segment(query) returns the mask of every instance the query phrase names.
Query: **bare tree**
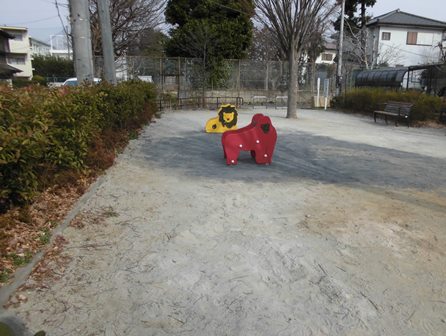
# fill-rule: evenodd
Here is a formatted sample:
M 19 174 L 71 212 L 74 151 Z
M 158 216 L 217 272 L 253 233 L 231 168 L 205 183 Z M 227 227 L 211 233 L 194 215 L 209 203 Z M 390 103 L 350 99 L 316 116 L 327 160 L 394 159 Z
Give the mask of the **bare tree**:
M 440 62 L 445 63 L 446 63 L 446 48 L 444 47 L 442 42 L 438 42 L 437 47 L 439 48 L 440 52 Z
M 352 62 L 356 63 L 369 70 L 373 65 L 372 63 L 370 50 L 368 40 L 369 42 L 369 30 L 365 27 L 358 30 L 353 28 L 348 21 L 345 21 L 345 26 L 348 33 L 344 35 L 344 48 L 345 52 L 348 56 Z
M 287 118 L 297 118 L 297 65 L 296 60 L 300 59 L 302 53 L 307 45 L 312 32 L 324 22 L 330 18 L 338 4 L 330 0 L 254 0 L 258 10 L 258 20 L 262 22 L 275 36 L 284 55 L 287 55 L 289 68 L 288 93 Z
M 122 56 L 130 46 L 134 44 L 143 32 L 156 27 L 162 23 L 162 12 L 165 6 L 166 0 L 110 0 L 110 14 L 112 29 L 112 36 L 114 43 L 114 49 L 117 56 Z M 97 0 L 90 0 L 91 28 L 93 51 L 95 55 L 102 55 L 100 26 L 98 12 Z
M 397 64 L 401 62 L 403 58 L 403 56 L 401 50 L 398 45 L 393 44 L 387 45 L 382 44 L 384 43 L 380 43 L 378 47 L 378 50 L 376 55 L 377 59 L 374 63 L 376 63 L 376 65 L 381 66 L 387 65 L 388 66 Z
M 253 60 L 263 61 L 276 60 L 281 60 L 284 58 L 281 54 L 282 50 L 278 47 L 277 40 L 270 30 L 265 27 L 254 27 L 253 36 L 253 41 L 251 47 L 249 51 L 249 58 Z

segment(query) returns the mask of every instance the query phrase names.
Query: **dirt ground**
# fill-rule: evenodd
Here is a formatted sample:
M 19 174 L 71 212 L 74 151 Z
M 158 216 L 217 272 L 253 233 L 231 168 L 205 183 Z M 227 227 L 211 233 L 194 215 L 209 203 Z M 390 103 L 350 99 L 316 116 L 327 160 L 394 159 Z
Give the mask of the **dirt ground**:
M 408 128 L 373 122 L 372 118 L 323 111 L 301 110 L 298 120 L 286 120 L 284 110 L 267 110 L 279 135 L 272 166 L 257 166 L 247 153 L 242 153 L 238 166 L 227 167 L 224 160 L 219 135 L 203 133 L 204 123 L 216 113 L 209 111 L 166 112 L 160 120 L 146 128 L 139 138 L 131 143 L 102 180 L 63 235 L 67 242 L 63 253 L 68 263 L 58 267 L 59 278 L 40 282 L 30 278 L 21 292 L 21 303 L 9 307 L 5 313 L 18 317 L 32 331 L 43 329 L 50 335 L 300 335 L 446 335 L 446 129 Z M 253 113 L 265 110 L 240 110 L 239 125 L 247 125 Z

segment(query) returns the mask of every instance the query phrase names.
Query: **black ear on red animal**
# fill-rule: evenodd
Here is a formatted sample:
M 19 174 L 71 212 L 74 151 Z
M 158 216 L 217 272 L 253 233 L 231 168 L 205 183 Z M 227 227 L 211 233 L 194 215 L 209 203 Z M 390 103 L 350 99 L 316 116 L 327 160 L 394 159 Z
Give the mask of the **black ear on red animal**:
M 270 124 L 262 124 L 261 127 L 262 130 L 265 134 L 269 132 L 270 126 Z

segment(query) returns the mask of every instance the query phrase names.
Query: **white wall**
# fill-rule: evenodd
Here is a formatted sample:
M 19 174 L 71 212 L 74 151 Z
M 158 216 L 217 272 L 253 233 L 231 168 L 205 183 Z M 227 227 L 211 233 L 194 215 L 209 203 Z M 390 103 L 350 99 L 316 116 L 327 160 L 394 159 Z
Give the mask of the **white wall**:
M 35 40 L 31 40 L 31 53 L 33 56 L 40 55 L 45 56 L 49 56 L 50 54 L 50 46 L 47 45 Z
M 438 30 L 433 30 L 417 28 L 402 28 L 387 26 L 381 26 L 373 31 L 374 39 L 374 60 L 378 59 L 378 63 L 385 61 L 391 66 L 400 65 L 407 66 L 421 64 L 434 63 L 439 61 L 440 51 L 436 44 L 442 41 L 442 32 Z M 418 33 L 416 45 L 407 45 L 407 35 L 408 31 Z M 383 32 L 391 33 L 390 40 L 382 40 Z
M 334 64 L 334 59 L 336 56 L 336 51 L 330 50 L 325 50 L 318 56 L 315 62 L 317 64 Z M 330 54 L 332 57 L 331 61 L 321 59 L 323 54 Z
M 23 71 L 14 75 L 17 77 L 23 77 L 32 78 L 32 68 L 31 61 L 29 36 L 27 30 L 23 29 L 15 29 L 11 27 L 0 27 L 4 30 L 9 33 L 14 35 L 19 34 L 21 35 L 21 39 L 10 39 L 9 42 L 10 49 L 10 53 L 7 57 L 7 63 L 12 66 Z

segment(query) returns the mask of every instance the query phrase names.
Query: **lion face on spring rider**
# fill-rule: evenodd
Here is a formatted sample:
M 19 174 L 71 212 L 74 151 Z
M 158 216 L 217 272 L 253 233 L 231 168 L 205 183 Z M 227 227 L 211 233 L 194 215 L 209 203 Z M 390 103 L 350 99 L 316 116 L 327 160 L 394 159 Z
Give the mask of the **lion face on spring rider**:
M 228 130 L 237 130 L 237 119 L 238 113 L 234 105 L 228 104 L 223 104 L 218 111 L 218 116 L 210 119 L 207 121 L 205 129 L 207 133 L 223 133 Z

